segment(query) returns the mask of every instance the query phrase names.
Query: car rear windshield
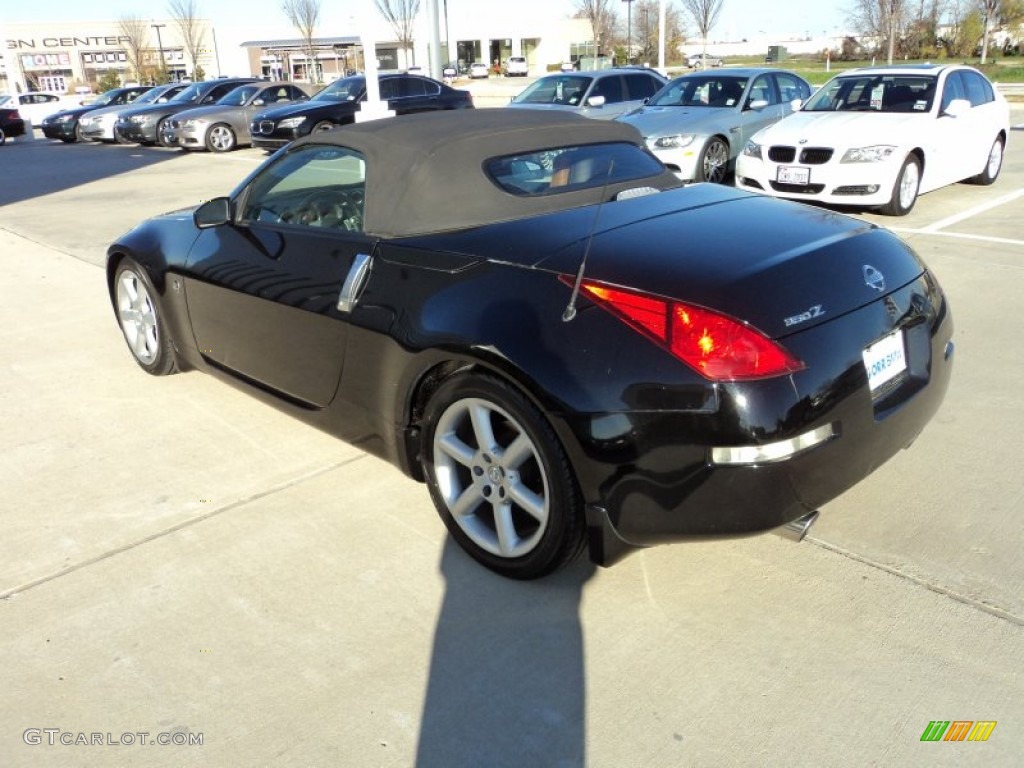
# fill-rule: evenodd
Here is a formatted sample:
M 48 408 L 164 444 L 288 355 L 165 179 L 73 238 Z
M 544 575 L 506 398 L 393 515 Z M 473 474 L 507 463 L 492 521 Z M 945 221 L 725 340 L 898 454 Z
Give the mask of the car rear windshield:
M 934 98 L 937 79 L 934 75 L 883 75 L 866 73 L 861 75 L 836 77 L 815 93 L 804 107 L 802 111 L 860 111 L 883 112 L 929 112 Z
M 493 158 L 484 163 L 489 178 L 506 192 L 521 196 L 537 196 L 562 193 L 658 176 L 664 172 L 664 167 L 655 157 L 639 146 L 622 142 L 562 147 Z

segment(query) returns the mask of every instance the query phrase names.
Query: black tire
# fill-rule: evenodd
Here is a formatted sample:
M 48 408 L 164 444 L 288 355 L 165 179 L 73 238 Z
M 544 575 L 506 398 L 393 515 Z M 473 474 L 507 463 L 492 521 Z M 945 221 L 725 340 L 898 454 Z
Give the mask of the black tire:
M 904 216 L 910 212 L 916 202 L 920 185 L 921 169 L 921 164 L 916 155 L 911 154 L 907 156 L 896 179 L 889 202 L 879 208 L 880 214 L 892 216 Z
M 718 137 L 712 137 L 704 147 L 699 158 L 696 171 L 697 181 L 722 184 L 728 176 L 729 168 L 729 148 L 725 141 Z
M 158 294 L 145 270 L 131 259 L 125 259 L 118 265 L 114 278 L 112 301 L 124 338 L 135 360 L 143 370 L 152 375 L 168 375 L 178 370 L 171 337 L 168 332 Z
M 1 128 L 0 131 L 0 146 L 4 145 L 6 142 L 6 137 L 5 133 Z
M 169 148 L 173 148 L 177 145 L 169 143 L 165 140 L 165 134 L 164 129 L 167 125 L 170 119 L 171 118 L 164 118 L 157 123 L 156 130 L 156 143 L 161 146 Z
M 490 376 L 463 373 L 442 382 L 425 409 L 421 460 L 432 500 L 453 538 L 470 556 L 494 572 L 513 579 L 533 579 L 547 575 L 576 559 L 584 548 L 584 519 L 578 488 L 566 456 L 553 430 L 533 404 L 512 387 Z
M 237 146 L 237 139 L 234 132 L 229 125 L 222 123 L 211 126 L 208 130 L 205 139 L 205 144 L 208 150 L 212 152 L 228 152 L 234 150 Z
M 986 160 L 985 170 L 968 180 L 970 183 L 983 186 L 991 185 L 998 178 L 1003 162 L 1003 154 L 1004 146 L 1002 137 L 997 137 L 994 141 Z

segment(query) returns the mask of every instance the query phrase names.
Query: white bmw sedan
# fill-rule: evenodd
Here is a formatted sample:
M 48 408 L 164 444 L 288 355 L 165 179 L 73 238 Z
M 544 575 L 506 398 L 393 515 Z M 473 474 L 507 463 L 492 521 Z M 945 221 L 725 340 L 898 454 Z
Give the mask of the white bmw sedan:
M 803 108 L 751 137 L 736 162 L 736 187 L 791 199 L 878 209 L 886 215 L 907 215 L 919 195 L 962 180 L 984 185 L 993 183 L 999 174 L 1009 130 L 1009 106 L 982 73 L 963 65 L 921 65 L 865 68 L 837 74 L 810 98 Z

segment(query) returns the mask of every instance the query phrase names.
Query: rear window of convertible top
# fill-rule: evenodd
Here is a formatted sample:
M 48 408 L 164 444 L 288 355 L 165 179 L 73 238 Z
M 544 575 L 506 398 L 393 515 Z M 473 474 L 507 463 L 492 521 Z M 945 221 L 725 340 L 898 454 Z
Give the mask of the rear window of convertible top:
M 617 142 L 588 145 L 561 147 L 493 158 L 485 162 L 485 170 L 490 179 L 505 191 L 518 196 L 541 196 L 637 180 L 657 176 L 664 172 L 664 166 L 655 158 L 640 147 L 626 142 Z

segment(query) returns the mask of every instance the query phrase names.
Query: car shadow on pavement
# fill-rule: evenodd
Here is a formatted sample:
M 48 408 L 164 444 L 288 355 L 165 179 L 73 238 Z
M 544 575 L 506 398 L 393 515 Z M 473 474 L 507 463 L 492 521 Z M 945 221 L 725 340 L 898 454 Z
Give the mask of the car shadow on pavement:
M 584 559 L 548 578 L 523 583 L 499 577 L 473 561 L 449 537 L 444 547 L 440 566 L 447 585 L 436 629 L 415 768 L 558 766 L 585 766 L 585 685 L 584 650 L 579 611 L 582 589 L 595 567 Z
M 101 146 L 94 142 L 68 144 L 39 138 L 28 142 L 10 141 L 2 148 L 3 170 L 6 183 L 0 186 L 0 205 L 11 204 L 43 196 L 167 161 L 182 156 L 179 150 L 120 145 Z

